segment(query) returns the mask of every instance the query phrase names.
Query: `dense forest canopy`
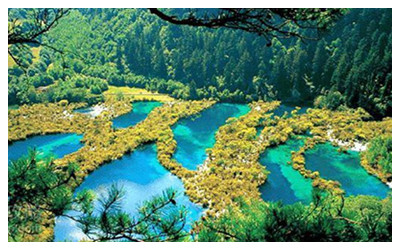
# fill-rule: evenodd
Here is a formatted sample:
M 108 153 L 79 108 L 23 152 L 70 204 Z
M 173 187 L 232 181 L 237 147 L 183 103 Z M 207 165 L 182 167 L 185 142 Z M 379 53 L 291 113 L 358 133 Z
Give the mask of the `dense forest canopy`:
M 86 97 L 95 102 L 101 100 L 101 92 L 107 88 L 107 84 L 136 86 L 171 94 L 175 97 L 197 99 L 211 97 L 224 101 L 243 102 L 260 99 L 277 99 L 299 103 L 316 102 L 317 106 L 336 108 L 343 104 L 352 107 L 363 107 L 375 117 L 391 116 L 391 36 L 391 9 L 352 9 L 317 41 L 303 41 L 298 38 L 281 40 L 273 38 L 270 47 L 266 47 L 264 38 L 253 34 L 224 28 L 212 29 L 174 25 L 162 20 L 145 9 L 73 9 L 43 39 L 54 47 L 63 49 L 65 53 L 61 54 L 49 48 L 42 47 L 36 63 L 32 63 L 32 57 L 24 56 L 24 64 L 28 66 L 27 75 L 17 68 L 9 68 L 9 104 L 16 104 L 40 102 L 44 100 L 55 101 L 66 99 L 73 102 Z M 46 92 L 35 92 L 33 87 L 50 86 Z M 19 15 L 23 10 L 12 12 L 10 15 Z M 81 79 L 89 79 L 89 83 Z

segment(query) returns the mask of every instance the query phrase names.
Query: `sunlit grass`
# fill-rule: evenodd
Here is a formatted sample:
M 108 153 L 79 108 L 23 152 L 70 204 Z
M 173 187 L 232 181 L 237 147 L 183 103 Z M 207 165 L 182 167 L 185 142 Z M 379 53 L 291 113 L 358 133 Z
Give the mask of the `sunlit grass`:
M 38 62 L 40 57 L 40 53 L 41 47 L 32 47 L 31 50 L 33 56 L 32 63 L 34 63 Z M 10 68 L 16 65 L 16 63 L 10 55 L 8 55 L 8 67 Z
M 34 47 L 31 49 L 33 57 L 32 62 L 35 63 L 39 60 L 40 56 L 40 53 L 41 47 Z
M 109 89 L 103 93 L 106 96 L 116 96 L 121 93 L 125 96 L 129 96 L 131 98 L 136 101 L 147 100 L 151 100 L 163 102 L 167 102 L 174 101 L 174 98 L 171 97 L 165 94 L 160 94 L 151 92 L 144 89 L 139 88 L 127 87 L 123 87 L 109 86 Z
M 15 64 L 16 66 L 16 63 L 9 54 L 8 57 L 8 66 L 9 68 L 14 66 Z

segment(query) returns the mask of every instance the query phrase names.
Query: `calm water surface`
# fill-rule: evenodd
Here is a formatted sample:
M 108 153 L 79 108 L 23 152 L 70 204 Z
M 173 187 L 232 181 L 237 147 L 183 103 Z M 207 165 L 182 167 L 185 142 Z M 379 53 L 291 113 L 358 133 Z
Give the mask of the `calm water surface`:
M 198 165 L 203 163 L 207 157 L 206 152 L 206 148 L 212 148 L 215 142 L 215 134 L 218 130 L 220 126 L 224 125 L 227 119 L 231 117 L 238 117 L 247 113 L 250 109 L 249 105 L 221 103 L 217 103 L 210 108 L 203 111 L 197 116 L 194 118 L 181 119 L 173 128 L 174 137 L 177 142 L 177 149 L 174 155 L 174 158 L 185 167 L 194 171 Z
M 319 171 L 321 177 L 331 180 L 339 181 L 347 195 L 374 195 L 382 198 L 386 197 L 390 189 L 387 185 L 383 184 L 378 178 L 368 174 L 366 170 L 360 165 L 360 160 L 359 153 L 354 151 L 348 151 L 348 153 L 339 153 L 335 147 L 328 143 L 324 144 L 315 145 L 315 148 L 305 152 L 306 168 L 315 171 Z
M 182 182 L 158 163 L 155 144 L 151 144 L 139 148 L 130 154 L 104 165 L 89 175 L 79 187 L 75 190 L 75 194 L 85 189 L 92 189 L 98 195 L 104 194 L 107 189 L 114 183 L 124 187 L 127 192 L 122 206 L 123 210 L 135 215 L 138 207 L 142 202 L 162 193 L 166 188 L 173 188 L 182 194 L 177 200 L 178 205 L 185 205 L 189 211 L 188 218 L 189 223 L 200 218 L 203 209 L 197 205 L 193 204 L 183 193 L 184 189 Z M 177 142 L 177 149 L 174 155 L 175 159 L 189 169 L 194 169 L 206 159 L 206 148 L 212 148 L 215 142 L 215 134 L 228 118 L 242 116 L 250 110 L 249 105 L 220 103 L 202 112 L 198 116 L 181 120 L 173 127 L 174 137 Z M 358 153 L 349 151 L 348 154 L 338 153 L 336 148 L 329 144 L 318 145 L 313 149 L 306 152 L 306 168 L 315 171 L 319 171 L 323 178 L 340 181 L 347 195 L 365 194 L 386 197 L 389 188 L 374 177 L 368 174 L 360 165 Z M 308 204 L 311 200 L 312 186 L 310 180 L 303 177 L 288 164 L 291 159 L 291 151 L 296 151 L 304 144 L 303 140 L 291 139 L 284 144 L 273 148 L 268 148 L 260 157 L 260 162 L 271 172 L 268 177 L 267 182 L 260 187 L 261 197 L 267 201 L 281 201 L 287 205 L 298 201 Z M 58 158 L 78 150 L 83 145 L 79 142 L 83 136 L 74 134 L 58 134 L 52 135 L 36 136 L 23 141 L 19 141 L 9 145 L 8 160 L 14 160 L 27 153 L 29 148 L 35 147 L 43 156 L 52 155 Z M 145 119 L 148 114 L 156 107 L 161 106 L 160 102 L 134 102 L 133 111 L 113 120 L 113 126 L 117 128 L 124 128 L 132 126 Z M 85 236 L 72 220 L 60 217 L 56 219 L 55 234 L 55 241 L 76 241 L 81 239 Z M 282 105 L 273 113 L 277 115 L 283 115 L 286 110 L 289 114 L 294 107 Z M 304 113 L 307 108 L 302 108 L 299 113 Z M 258 134 L 263 128 L 257 127 Z
M 135 125 L 145 119 L 147 116 L 153 109 L 162 105 L 162 103 L 158 102 L 134 102 L 132 111 L 128 113 L 115 118 L 113 121 L 113 126 L 116 128 L 127 128 L 127 127 Z
M 104 194 L 113 183 L 123 187 L 126 192 L 122 205 L 122 209 L 130 214 L 135 215 L 137 210 L 141 203 L 157 195 L 161 195 L 164 190 L 168 188 L 173 188 L 182 194 L 177 199 L 177 204 L 185 206 L 188 210 L 188 218 L 187 216 L 188 225 L 187 229 L 191 228 L 189 223 L 199 219 L 203 210 L 201 207 L 191 202 L 187 196 L 183 195 L 184 189 L 182 182 L 163 167 L 159 163 L 156 156 L 156 146 L 153 144 L 139 148 L 129 155 L 125 155 L 120 159 L 104 165 L 89 175 L 79 187 L 75 190 L 75 194 L 85 189 L 92 189 L 98 195 Z M 60 217 L 56 219 L 55 234 L 55 241 L 78 241 L 85 236 L 73 221 L 64 217 Z
M 265 166 L 270 173 L 268 176 L 267 181 L 260 187 L 261 197 L 266 201 L 281 201 L 285 204 L 291 204 L 299 201 L 307 204 L 311 202 L 312 190 L 311 180 L 304 178 L 298 171 L 294 170 L 290 164 L 287 163 L 291 161 L 291 151 L 297 151 L 304 144 L 303 140 L 290 139 L 286 143 L 273 148 L 268 148 L 260 157 L 260 163 Z
M 40 157 L 44 157 L 52 155 L 56 158 L 61 158 L 66 155 L 72 153 L 76 151 L 84 145 L 80 141 L 83 136 L 75 134 L 53 134 L 51 135 L 43 135 L 31 137 L 25 140 L 17 141 L 8 146 L 8 157 L 9 161 L 15 160 L 28 153 L 28 150 L 35 148 L 38 150 Z
M 316 145 L 314 149 L 309 150 L 305 152 L 306 168 L 315 171 L 319 171 L 321 177 L 330 180 L 339 181 L 345 191 L 347 196 L 352 195 L 370 195 L 385 198 L 390 190 L 388 186 L 384 184 L 377 178 L 369 174 L 360 164 L 359 152 L 350 151 L 347 153 L 338 153 L 337 148 L 328 143 Z M 287 163 L 291 160 L 291 151 L 296 151 L 303 145 L 304 141 L 291 139 L 287 143 L 267 150 L 260 158 L 260 162 L 271 172 L 268 177 L 266 183 L 260 186 L 260 190 L 262 198 L 267 201 L 281 201 L 286 204 L 290 204 L 299 201 L 306 203 L 311 202 L 312 192 L 311 180 L 304 178 Z

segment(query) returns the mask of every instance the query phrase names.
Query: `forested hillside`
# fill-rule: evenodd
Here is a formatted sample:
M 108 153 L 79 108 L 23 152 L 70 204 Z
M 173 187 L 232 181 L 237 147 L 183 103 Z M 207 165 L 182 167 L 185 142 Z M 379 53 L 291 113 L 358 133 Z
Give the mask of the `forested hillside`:
M 185 27 L 169 24 L 161 20 L 144 9 L 86 9 L 84 10 L 73 10 L 44 38 L 55 47 L 64 50 L 61 54 L 49 48 L 42 48 L 37 62 L 30 57 L 23 56 L 24 64 L 30 65 L 27 71 L 28 79 L 20 68 L 9 69 L 9 104 L 16 104 L 67 99 L 71 102 L 87 99 L 92 104 L 102 99 L 101 92 L 107 89 L 107 84 L 136 86 L 171 94 L 175 97 L 187 99 L 215 98 L 223 101 L 244 102 L 260 99 L 266 100 L 275 99 L 303 104 L 315 102 L 317 106 L 336 108 L 343 104 L 352 107 L 362 107 L 377 118 L 391 115 L 391 88 L 392 84 L 391 71 L 392 50 L 391 9 L 352 9 L 338 21 L 336 25 L 318 40 L 301 41 L 297 39 L 279 40 L 274 38 L 269 48 L 264 38 L 243 32 L 226 29 L 213 29 Z M 51 86 L 35 91 L 34 87 L 45 86 Z M 20 10 L 13 15 L 23 15 Z

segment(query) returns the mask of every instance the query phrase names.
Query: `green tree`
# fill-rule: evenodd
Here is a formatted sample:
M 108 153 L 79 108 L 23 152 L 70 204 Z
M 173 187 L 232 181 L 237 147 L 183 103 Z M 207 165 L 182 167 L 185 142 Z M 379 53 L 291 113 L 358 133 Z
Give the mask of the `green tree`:
M 189 236 L 186 230 L 186 209 L 176 203 L 177 192 L 171 189 L 166 190 L 163 194 L 145 202 L 137 211 L 137 216 L 132 216 L 121 210 L 121 203 L 124 193 L 123 189 L 114 185 L 110 187 L 106 195 L 97 198 L 90 190 L 81 191 L 74 199 L 72 188 L 76 179 L 76 174 L 79 169 L 77 165 L 72 163 L 61 170 L 55 163 L 52 158 L 40 158 L 37 151 L 30 151 L 28 155 L 14 161 L 9 165 L 8 202 L 9 238 L 13 241 L 39 240 L 39 235 L 43 234 L 44 229 L 50 226 L 49 221 L 55 216 L 64 216 L 76 221 L 90 240 L 95 241 L 121 240 L 134 241 L 179 241 Z M 42 239 L 52 240 L 52 235 L 42 235 Z M 69 210 L 75 210 L 74 216 L 70 216 Z M 100 208 L 95 209 L 95 204 L 101 204 Z
M 90 190 L 81 192 L 77 197 L 73 209 L 81 213 L 73 216 L 64 215 L 78 223 L 83 232 L 90 240 L 95 241 L 125 240 L 128 241 L 180 241 L 189 235 L 185 230 L 186 220 L 186 212 L 185 208 L 176 204 L 176 192 L 170 189 L 166 190 L 162 195 L 145 202 L 138 210 L 138 216 L 132 216 L 121 210 L 121 203 L 124 197 L 124 192 L 122 188 L 113 184 L 108 190 L 108 194 L 98 198 L 98 202 Z M 100 203 L 102 207 L 95 209 L 95 203 Z
M 277 241 L 281 242 L 304 241 L 387 241 L 391 241 L 392 237 L 391 226 L 391 199 L 380 200 L 371 196 L 363 196 L 340 198 L 317 192 L 314 196 L 313 202 L 309 206 L 298 203 L 291 205 L 286 205 L 256 200 L 250 201 L 240 200 L 240 208 L 228 208 L 226 212 L 215 218 L 208 218 L 200 224 L 199 241 Z
M 75 178 L 75 174 L 77 171 L 77 166 L 73 164 L 69 165 L 61 171 L 58 170 L 52 159 L 39 159 L 38 151 L 30 151 L 28 155 L 17 160 L 9 165 L 8 187 L 9 237 L 15 241 L 20 241 L 28 236 L 40 234 L 43 230 L 42 226 L 46 223 L 47 217 L 50 213 L 56 216 L 61 215 L 70 206 L 72 199 L 72 193 L 69 185 Z M 51 234 L 47 236 L 51 239 Z

